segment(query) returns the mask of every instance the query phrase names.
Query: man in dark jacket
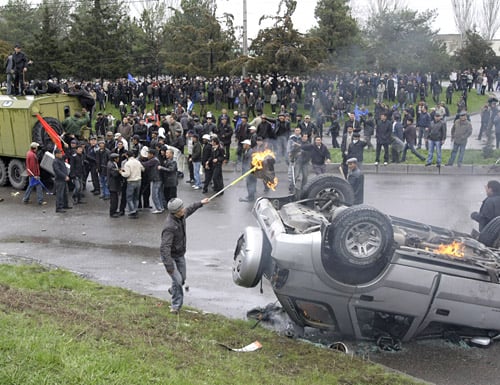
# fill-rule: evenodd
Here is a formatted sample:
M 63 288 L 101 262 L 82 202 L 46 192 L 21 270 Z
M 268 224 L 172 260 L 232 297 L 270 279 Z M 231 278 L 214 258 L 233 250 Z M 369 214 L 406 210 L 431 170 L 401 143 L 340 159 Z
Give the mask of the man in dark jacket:
M 68 203 L 68 188 L 67 183 L 70 179 L 68 174 L 68 170 L 66 164 L 63 159 L 63 156 L 61 150 L 57 149 L 54 152 L 55 158 L 53 164 L 53 168 L 55 179 L 56 209 L 56 213 L 64 213 L 66 212 L 65 208 L 69 208 Z
M 308 144 L 302 145 L 301 150 L 310 152 L 312 167 L 316 175 L 324 174 L 326 171 L 326 167 L 325 163 L 331 163 L 331 156 L 329 151 L 325 145 L 322 142 L 321 138 L 319 136 L 314 139 L 314 144 Z
M 118 208 L 119 194 L 122 189 L 122 183 L 123 179 L 120 173 L 119 164 L 120 155 L 116 153 L 111 153 L 109 159 L 107 166 L 107 171 L 108 185 L 110 193 L 110 218 L 117 218 L 121 215 L 117 212 Z
M 101 192 L 100 198 L 106 200 L 110 199 L 110 196 L 107 181 L 107 165 L 109 160 L 110 150 L 106 148 L 104 140 L 100 140 L 98 143 L 99 148 L 96 152 L 96 165 L 99 177 L 100 187 L 100 194 Z
M 494 180 L 490 180 L 485 187 L 487 197 L 483 201 L 479 212 L 473 212 L 470 218 L 479 223 L 479 231 L 482 231 L 485 226 L 494 218 L 500 215 L 500 182 Z
M 439 168 L 441 165 L 441 148 L 446 138 L 446 123 L 441 120 L 441 116 L 437 111 L 434 115 L 434 121 L 430 125 L 428 130 L 426 133 L 426 143 L 428 143 L 429 149 L 428 156 L 426 162 L 426 166 L 430 166 L 432 163 L 434 154 L 434 150 L 436 150 L 437 156 L 436 164 Z
M 352 186 L 354 193 L 354 200 L 353 204 L 362 204 L 364 200 L 364 176 L 358 166 L 358 161 L 355 157 L 347 159 L 348 170 L 347 179 L 348 183 Z
M 72 197 L 74 204 L 81 204 L 86 203 L 82 201 L 83 194 L 82 192 L 83 186 L 83 181 L 85 174 L 85 156 L 83 152 L 83 144 L 78 144 L 75 152 L 70 155 L 70 179 L 74 185 Z
M 200 172 L 202 161 L 202 147 L 199 139 L 198 134 L 193 134 L 192 141 L 192 151 L 191 160 L 193 164 L 194 183 L 192 187 L 197 190 L 202 188 L 201 177 Z
M 162 180 L 163 188 L 163 192 L 165 203 L 169 201 L 173 198 L 177 198 L 178 172 L 178 168 L 177 163 L 174 159 L 174 154 L 172 149 L 166 149 L 161 152 L 165 155 L 160 157 L 160 175 Z
M 143 160 L 141 158 L 141 162 L 145 170 L 145 178 L 149 181 L 152 200 L 153 202 L 153 210 L 150 212 L 153 214 L 161 214 L 164 210 L 163 203 L 161 197 L 162 181 L 159 168 L 160 167 L 160 162 L 157 156 L 157 151 L 154 149 L 149 149 L 147 155 L 147 159 Z M 149 203 L 145 201 L 144 204 Z
M 387 165 L 389 160 L 389 145 L 392 141 L 392 131 L 391 122 L 388 121 L 386 112 L 382 112 L 380 115 L 380 120 L 376 127 L 376 148 L 375 165 L 378 165 L 380 161 L 380 155 L 382 147 L 384 148 L 384 165 Z
M 25 54 L 21 50 L 21 45 L 16 43 L 12 56 L 14 76 L 14 86 L 12 90 L 12 95 L 23 95 L 24 85 L 24 74 L 27 70 L 30 63 L 27 58 Z
M 160 253 L 161 259 L 172 281 L 171 291 L 172 297 L 170 312 L 174 314 L 178 314 L 183 304 L 183 285 L 186 279 L 186 262 L 185 258 L 186 248 L 186 219 L 197 210 L 209 202 L 209 198 L 205 198 L 199 202 L 196 202 L 185 208 L 182 200 L 178 198 L 174 198 L 168 202 L 167 207 L 169 213 L 166 219 L 164 227 L 162 231 L 161 240 Z

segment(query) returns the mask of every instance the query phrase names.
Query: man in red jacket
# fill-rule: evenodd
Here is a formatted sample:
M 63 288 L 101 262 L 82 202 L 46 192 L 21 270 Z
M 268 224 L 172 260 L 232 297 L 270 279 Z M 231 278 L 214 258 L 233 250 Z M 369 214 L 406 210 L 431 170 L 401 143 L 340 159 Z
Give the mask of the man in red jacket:
M 23 203 L 29 203 L 30 195 L 33 188 L 37 188 L 36 189 L 38 205 L 45 205 L 48 203 L 43 200 L 43 194 L 42 185 L 40 179 L 40 169 L 38 160 L 37 156 L 37 152 L 39 144 L 35 142 L 31 142 L 30 149 L 26 155 L 26 169 L 29 176 L 29 184 L 23 198 Z

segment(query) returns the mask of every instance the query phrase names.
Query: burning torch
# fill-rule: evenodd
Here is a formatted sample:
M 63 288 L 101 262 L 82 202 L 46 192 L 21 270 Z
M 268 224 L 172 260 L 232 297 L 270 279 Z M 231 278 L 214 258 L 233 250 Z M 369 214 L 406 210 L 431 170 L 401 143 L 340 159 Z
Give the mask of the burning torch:
M 252 168 L 234 180 L 228 185 L 210 197 L 209 196 L 209 201 L 221 194 L 230 187 L 236 184 L 251 174 L 254 173 L 257 178 L 263 179 L 266 184 L 270 189 L 275 190 L 278 180 L 275 174 L 274 168 L 275 160 L 275 154 L 271 150 L 267 149 L 261 152 L 254 152 L 252 155 L 252 163 L 251 161 Z

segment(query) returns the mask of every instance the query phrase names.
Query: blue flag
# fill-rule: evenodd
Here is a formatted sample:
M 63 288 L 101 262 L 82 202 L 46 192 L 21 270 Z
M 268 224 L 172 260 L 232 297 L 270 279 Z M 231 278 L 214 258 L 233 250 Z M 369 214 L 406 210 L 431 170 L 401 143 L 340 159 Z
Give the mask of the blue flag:
M 128 81 L 135 84 L 136 83 L 136 79 L 129 73 L 128 74 Z

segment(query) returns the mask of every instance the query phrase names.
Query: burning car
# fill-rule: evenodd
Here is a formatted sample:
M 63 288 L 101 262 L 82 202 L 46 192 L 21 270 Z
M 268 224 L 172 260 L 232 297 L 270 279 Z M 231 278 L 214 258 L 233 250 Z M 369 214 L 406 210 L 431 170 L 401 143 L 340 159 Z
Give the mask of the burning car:
M 280 303 L 299 329 L 309 327 L 330 330 L 347 338 L 372 339 L 388 336 L 404 341 L 417 337 L 438 337 L 450 331 L 461 336 L 480 336 L 493 338 L 500 333 L 500 253 L 500 217 L 495 219 L 482 231 L 477 240 L 466 234 L 387 215 L 372 207 L 365 205 L 352 206 L 353 193 L 349 184 L 342 179 L 331 175 L 321 175 L 310 180 L 297 197 L 270 199 L 261 198 L 254 204 L 253 213 L 259 226 L 246 228 L 238 240 L 234 254 L 233 279 L 236 284 L 245 287 L 255 287 L 264 276 L 269 282 Z

